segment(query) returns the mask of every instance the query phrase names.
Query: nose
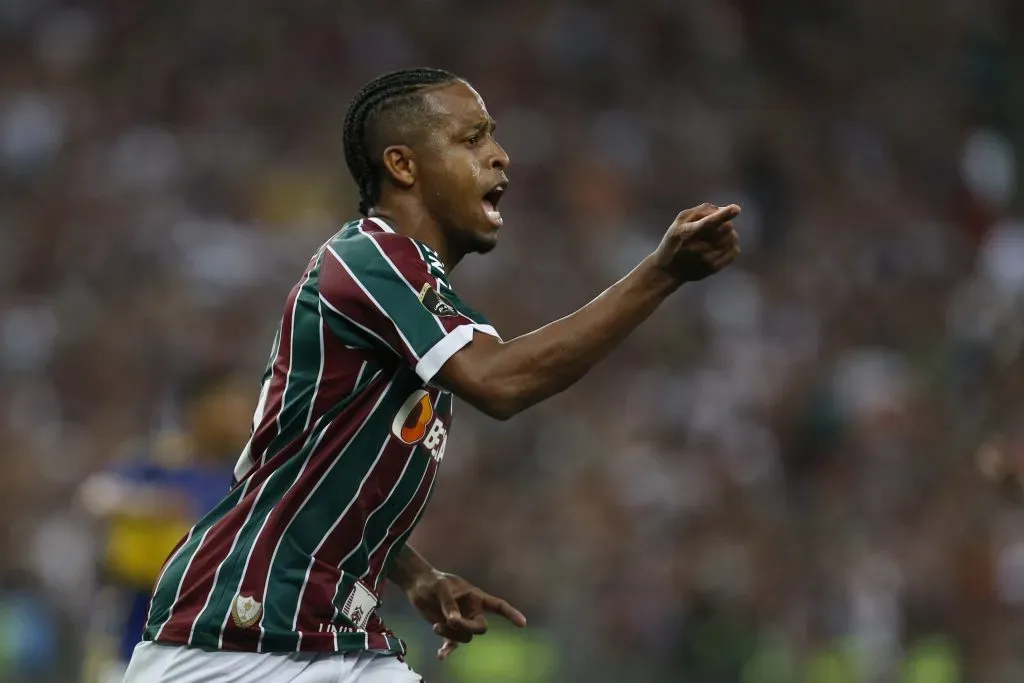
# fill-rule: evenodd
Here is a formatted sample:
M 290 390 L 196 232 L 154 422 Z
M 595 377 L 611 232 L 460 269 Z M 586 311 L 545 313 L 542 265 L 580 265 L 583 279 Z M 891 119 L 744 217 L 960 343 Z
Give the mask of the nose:
M 507 153 L 500 144 L 494 141 L 494 151 L 491 160 L 491 167 L 497 169 L 506 170 L 510 164 L 510 159 Z

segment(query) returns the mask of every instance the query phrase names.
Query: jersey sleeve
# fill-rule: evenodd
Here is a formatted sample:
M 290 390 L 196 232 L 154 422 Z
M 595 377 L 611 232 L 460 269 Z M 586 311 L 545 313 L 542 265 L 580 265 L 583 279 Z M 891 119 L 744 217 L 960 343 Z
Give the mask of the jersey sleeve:
M 488 321 L 461 301 L 436 267 L 432 268 L 422 247 L 409 238 L 396 233 L 358 232 L 326 245 L 320 272 L 320 291 L 325 315 L 347 343 L 367 340 L 370 346 L 386 347 L 409 363 L 424 382 L 429 383 L 444 364 L 456 353 L 472 341 L 475 332 L 501 338 Z

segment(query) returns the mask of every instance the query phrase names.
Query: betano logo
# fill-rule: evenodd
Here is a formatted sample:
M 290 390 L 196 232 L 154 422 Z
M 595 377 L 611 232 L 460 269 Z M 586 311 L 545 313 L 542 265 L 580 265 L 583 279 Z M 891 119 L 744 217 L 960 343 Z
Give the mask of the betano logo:
M 392 426 L 393 434 L 405 443 L 411 445 L 419 442 L 425 436 L 427 426 L 433 417 L 433 409 L 429 394 L 423 390 L 418 390 L 409 396 L 395 416 Z
M 438 463 L 442 460 L 447 439 L 447 431 L 440 417 L 435 417 L 432 403 L 428 391 L 418 390 L 410 395 L 396 414 L 392 424 L 392 434 L 408 446 L 421 443 L 431 454 Z

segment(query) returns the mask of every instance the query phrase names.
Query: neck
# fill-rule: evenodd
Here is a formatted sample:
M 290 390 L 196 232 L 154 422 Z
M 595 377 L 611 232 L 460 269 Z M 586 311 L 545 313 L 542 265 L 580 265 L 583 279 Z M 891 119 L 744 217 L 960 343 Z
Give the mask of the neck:
M 440 225 L 419 205 L 396 199 L 380 203 L 369 211 L 369 216 L 387 219 L 393 223 L 397 232 L 425 244 L 437 252 L 447 272 L 451 272 L 461 259 L 462 255 L 450 243 Z

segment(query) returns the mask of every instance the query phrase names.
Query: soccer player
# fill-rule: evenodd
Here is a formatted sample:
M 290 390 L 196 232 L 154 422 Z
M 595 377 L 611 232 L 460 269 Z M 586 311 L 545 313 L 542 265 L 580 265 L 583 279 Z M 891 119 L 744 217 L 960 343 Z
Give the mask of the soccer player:
M 445 452 L 455 394 L 489 416 L 503 420 L 569 387 L 591 369 L 682 284 L 709 276 L 736 259 L 739 244 L 731 222 L 740 207 L 704 205 L 679 213 L 656 250 L 623 279 L 574 314 L 520 337 L 504 342 L 486 319 L 463 303 L 448 281 L 452 270 L 466 254 L 493 249 L 503 222 L 498 206 L 507 188 L 508 156 L 494 138 L 495 124 L 478 93 L 466 81 L 439 69 L 413 69 L 384 75 L 364 86 L 353 99 L 344 123 L 345 156 L 359 189 L 361 218 L 346 225 L 317 251 L 287 299 L 258 402 L 252 435 L 235 468 L 235 483 L 225 499 L 195 525 L 170 556 L 156 584 L 144 633 L 126 674 L 126 683 L 324 682 L 401 683 L 421 680 L 402 661 L 404 644 L 382 624 L 378 611 L 384 581 L 397 583 L 444 640 L 440 656 L 487 629 L 486 612 L 498 613 L 521 627 L 526 619 L 512 607 L 455 576 L 437 571 L 405 543 L 423 513 Z

